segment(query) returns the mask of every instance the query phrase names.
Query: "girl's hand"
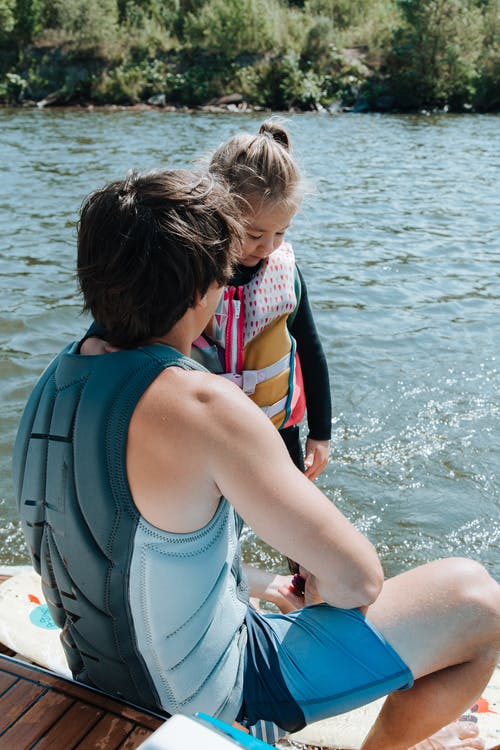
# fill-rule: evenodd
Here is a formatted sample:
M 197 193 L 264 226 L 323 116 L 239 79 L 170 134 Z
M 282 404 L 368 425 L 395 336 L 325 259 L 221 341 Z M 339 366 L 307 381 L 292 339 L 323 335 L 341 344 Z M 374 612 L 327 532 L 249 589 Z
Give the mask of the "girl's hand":
M 279 587 L 278 590 L 281 597 L 280 601 L 275 602 L 282 613 L 285 614 L 303 608 L 305 605 L 304 595 L 298 593 L 296 588 L 292 584 L 292 578 L 288 577 L 287 582 Z
M 259 600 L 267 601 L 277 606 L 280 611 L 285 614 L 294 610 L 304 607 L 304 597 L 296 594 L 291 587 L 292 579 L 291 575 L 284 575 L 268 571 L 244 563 L 244 568 L 249 586 L 251 601 L 252 605 L 259 610 Z
M 288 581 L 287 585 L 279 587 L 279 592 L 283 598 L 283 606 L 278 604 L 281 611 L 285 614 L 291 611 L 307 606 L 325 602 L 318 592 L 314 575 L 300 566 L 300 573 L 295 575 Z
M 320 441 L 307 438 L 306 445 L 305 458 L 304 462 L 306 467 L 305 474 L 311 481 L 318 477 L 328 464 L 330 452 L 330 441 Z

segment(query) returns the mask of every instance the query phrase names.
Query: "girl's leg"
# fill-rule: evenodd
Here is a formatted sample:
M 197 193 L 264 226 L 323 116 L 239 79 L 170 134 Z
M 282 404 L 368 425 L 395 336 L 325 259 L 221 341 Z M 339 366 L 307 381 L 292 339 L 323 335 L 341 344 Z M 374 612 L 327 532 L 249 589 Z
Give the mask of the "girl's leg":
M 284 428 L 278 431 L 287 448 L 289 454 L 296 467 L 304 474 L 305 469 L 304 456 L 300 438 L 300 429 L 298 425 Z M 293 574 L 299 574 L 299 564 L 289 558 L 287 558 L 289 570 Z
M 367 616 L 406 663 L 415 677 L 414 687 L 410 690 L 391 694 L 387 699 L 376 722 L 364 742 L 361 750 L 406 750 L 415 746 L 420 750 L 439 750 L 449 748 L 480 748 L 485 746 L 477 738 L 460 740 L 458 725 L 426 742 L 421 742 L 450 722 L 454 721 L 478 698 L 491 676 L 500 654 L 500 587 L 478 563 L 460 558 L 453 558 L 434 562 L 407 572 L 387 581 L 378 599 L 369 609 Z M 470 727 L 461 733 L 470 733 Z
M 278 431 L 286 446 L 290 456 L 293 462 L 301 472 L 305 471 L 304 457 L 303 450 L 300 438 L 300 429 L 298 425 L 284 428 Z

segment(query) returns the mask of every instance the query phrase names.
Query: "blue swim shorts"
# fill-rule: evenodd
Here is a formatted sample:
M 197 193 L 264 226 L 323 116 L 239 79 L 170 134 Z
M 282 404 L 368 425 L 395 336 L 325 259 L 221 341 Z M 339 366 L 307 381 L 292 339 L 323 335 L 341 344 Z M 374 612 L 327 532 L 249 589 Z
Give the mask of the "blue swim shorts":
M 351 710 L 397 690 L 410 688 L 413 684 L 413 677 L 408 667 L 382 636 L 358 610 L 346 610 L 319 603 L 287 614 L 260 613 L 249 606 L 246 618 L 248 637 L 246 652 L 243 703 L 238 719 L 255 735 L 275 742 L 281 734 L 300 730 L 307 724 Z M 283 731 L 275 732 L 274 725 Z

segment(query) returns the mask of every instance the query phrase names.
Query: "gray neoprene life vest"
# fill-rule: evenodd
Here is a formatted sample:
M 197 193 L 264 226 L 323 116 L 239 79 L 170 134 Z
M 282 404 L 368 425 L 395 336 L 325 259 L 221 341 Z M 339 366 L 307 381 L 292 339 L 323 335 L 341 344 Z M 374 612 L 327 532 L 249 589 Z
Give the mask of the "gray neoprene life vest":
M 99 356 L 81 356 L 76 342 L 65 349 L 44 372 L 29 398 L 18 430 L 13 459 L 14 480 L 23 530 L 35 569 L 41 573 L 44 593 L 55 623 L 62 628 L 62 641 L 73 678 L 143 706 L 169 713 L 202 711 L 233 722 L 241 705 L 246 629 L 244 622 L 248 599 L 247 583 L 242 575 L 238 539 L 243 522 L 224 497 L 207 526 L 191 534 L 174 534 L 152 527 L 139 513 L 131 497 L 126 470 L 126 443 L 130 418 L 142 394 L 164 368 L 173 365 L 190 370 L 205 368 L 169 347 L 156 345 Z

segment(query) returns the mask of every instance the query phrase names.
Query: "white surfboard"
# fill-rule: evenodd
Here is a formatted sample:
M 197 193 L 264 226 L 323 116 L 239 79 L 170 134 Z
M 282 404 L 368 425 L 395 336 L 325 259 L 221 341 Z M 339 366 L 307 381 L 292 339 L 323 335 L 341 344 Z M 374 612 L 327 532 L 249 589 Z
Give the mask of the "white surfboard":
M 32 568 L 26 568 L 14 574 L 0 585 L 0 642 L 25 659 L 62 675 L 71 677 L 59 638 L 60 630 L 55 626 L 43 597 L 40 578 Z M 299 732 L 289 738 L 304 745 L 311 745 L 329 750 L 357 750 L 381 708 L 384 698 L 356 710 L 311 724 Z M 467 718 L 477 723 L 489 749 L 500 745 L 500 664 L 481 698 L 466 714 Z
M 60 630 L 53 621 L 42 593 L 40 577 L 31 567 L 10 577 L 0 585 L 0 642 L 13 651 L 22 658 L 71 679 L 71 673 L 67 664 L 60 639 Z
M 341 715 L 310 724 L 299 732 L 290 735 L 290 739 L 309 745 L 333 750 L 358 750 L 369 729 L 373 724 L 382 706 L 385 699 L 383 698 L 359 708 Z M 486 743 L 486 748 L 500 748 L 500 664 L 499 664 L 482 696 L 464 715 L 467 720 L 477 723 L 482 737 Z

